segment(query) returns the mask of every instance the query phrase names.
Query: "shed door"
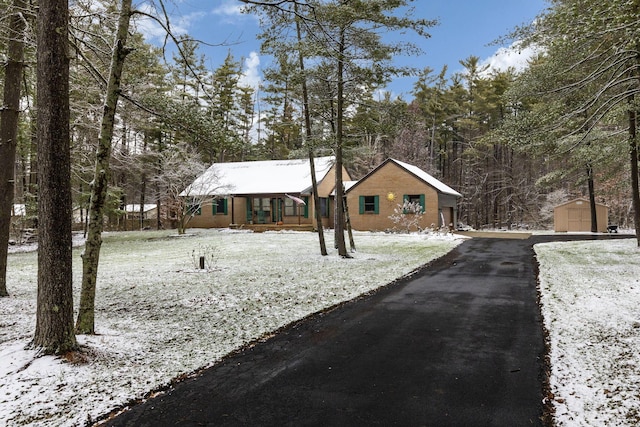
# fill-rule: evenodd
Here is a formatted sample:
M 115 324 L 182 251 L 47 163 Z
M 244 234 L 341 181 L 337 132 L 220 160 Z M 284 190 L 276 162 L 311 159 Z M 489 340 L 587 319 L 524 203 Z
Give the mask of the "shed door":
M 568 208 L 568 232 L 587 232 L 591 230 L 591 225 L 590 210 L 582 208 Z

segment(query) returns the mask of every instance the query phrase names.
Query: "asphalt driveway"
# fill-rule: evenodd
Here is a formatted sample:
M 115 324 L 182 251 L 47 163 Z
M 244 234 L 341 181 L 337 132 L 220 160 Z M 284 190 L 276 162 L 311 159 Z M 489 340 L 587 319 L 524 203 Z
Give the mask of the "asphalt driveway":
M 195 377 L 178 383 L 165 393 L 133 407 L 107 422 L 108 426 L 393 426 L 543 426 L 544 340 L 537 302 L 535 261 L 532 245 L 541 241 L 591 239 L 590 235 L 562 235 L 512 239 L 473 238 L 410 279 L 390 285 L 371 295 L 316 315 L 285 328 L 270 339 L 245 348 Z

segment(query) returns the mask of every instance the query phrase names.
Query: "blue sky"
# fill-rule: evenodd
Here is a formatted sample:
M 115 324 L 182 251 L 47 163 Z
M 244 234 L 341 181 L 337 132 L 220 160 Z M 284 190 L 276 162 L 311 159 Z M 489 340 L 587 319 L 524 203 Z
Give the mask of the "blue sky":
M 420 69 L 431 67 L 437 74 L 446 63 L 450 73 L 462 70 L 458 62 L 472 55 L 480 57 L 482 61 L 495 67 L 518 66 L 526 61 L 529 52 L 508 54 L 504 46 L 489 45 L 496 39 L 507 34 L 516 26 L 530 22 L 549 5 L 544 0 L 416 0 L 415 4 L 415 18 L 438 19 L 441 24 L 430 29 L 431 38 L 426 39 L 407 34 L 411 41 L 420 46 L 424 52 L 421 56 L 397 59 L 402 63 L 408 63 Z M 244 59 L 245 84 L 257 85 L 260 77 L 260 70 L 268 64 L 270 58 L 259 56 L 259 44 L 254 37 L 259 31 L 256 17 L 239 14 L 240 1 L 236 0 L 176 0 L 171 9 L 174 30 L 178 33 L 187 32 L 196 38 L 215 46 L 201 48 L 207 59 L 207 66 L 214 69 L 222 62 L 230 49 L 237 60 Z M 406 99 L 411 99 L 410 93 L 415 78 L 396 79 L 387 87 L 396 95 L 402 95 Z M 150 41 L 157 41 L 160 36 L 157 28 L 147 26 L 145 32 Z

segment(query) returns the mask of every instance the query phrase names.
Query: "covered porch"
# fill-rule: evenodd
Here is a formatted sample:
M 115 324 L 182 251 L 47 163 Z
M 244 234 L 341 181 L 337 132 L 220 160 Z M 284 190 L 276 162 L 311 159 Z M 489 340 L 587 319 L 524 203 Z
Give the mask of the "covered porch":
M 281 231 L 285 230 L 298 231 L 316 231 L 316 227 L 311 224 L 303 224 L 299 225 L 295 224 L 230 224 L 229 228 L 234 229 L 239 229 L 250 230 L 258 233 L 268 231 Z
M 299 194 L 275 193 L 273 194 L 258 194 L 234 195 L 229 198 L 231 203 L 231 227 L 238 227 L 242 225 L 244 229 L 252 225 L 254 230 L 268 229 L 279 226 L 312 226 L 312 199 L 309 195 Z

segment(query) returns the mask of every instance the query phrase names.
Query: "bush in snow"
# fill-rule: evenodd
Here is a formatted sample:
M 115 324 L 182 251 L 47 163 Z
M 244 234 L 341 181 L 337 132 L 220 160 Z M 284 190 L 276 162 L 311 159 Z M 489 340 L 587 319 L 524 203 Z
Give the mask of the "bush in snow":
M 408 233 L 413 230 L 422 231 L 420 227 L 420 223 L 424 214 L 424 211 L 420 203 L 416 201 L 412 202 L 408 200 L 404 200 L 403 204 L 398 204 L 394 209 L 394 213 L 388 217 L 395 223 L 394 230 Z
M 194 268 L 204 270 L 208 272 L 215 270 L 216 260 L 216 250 L 213 246 L 207 245 L 199 245 L 197 249 L 193 249 L 191 256 Z

